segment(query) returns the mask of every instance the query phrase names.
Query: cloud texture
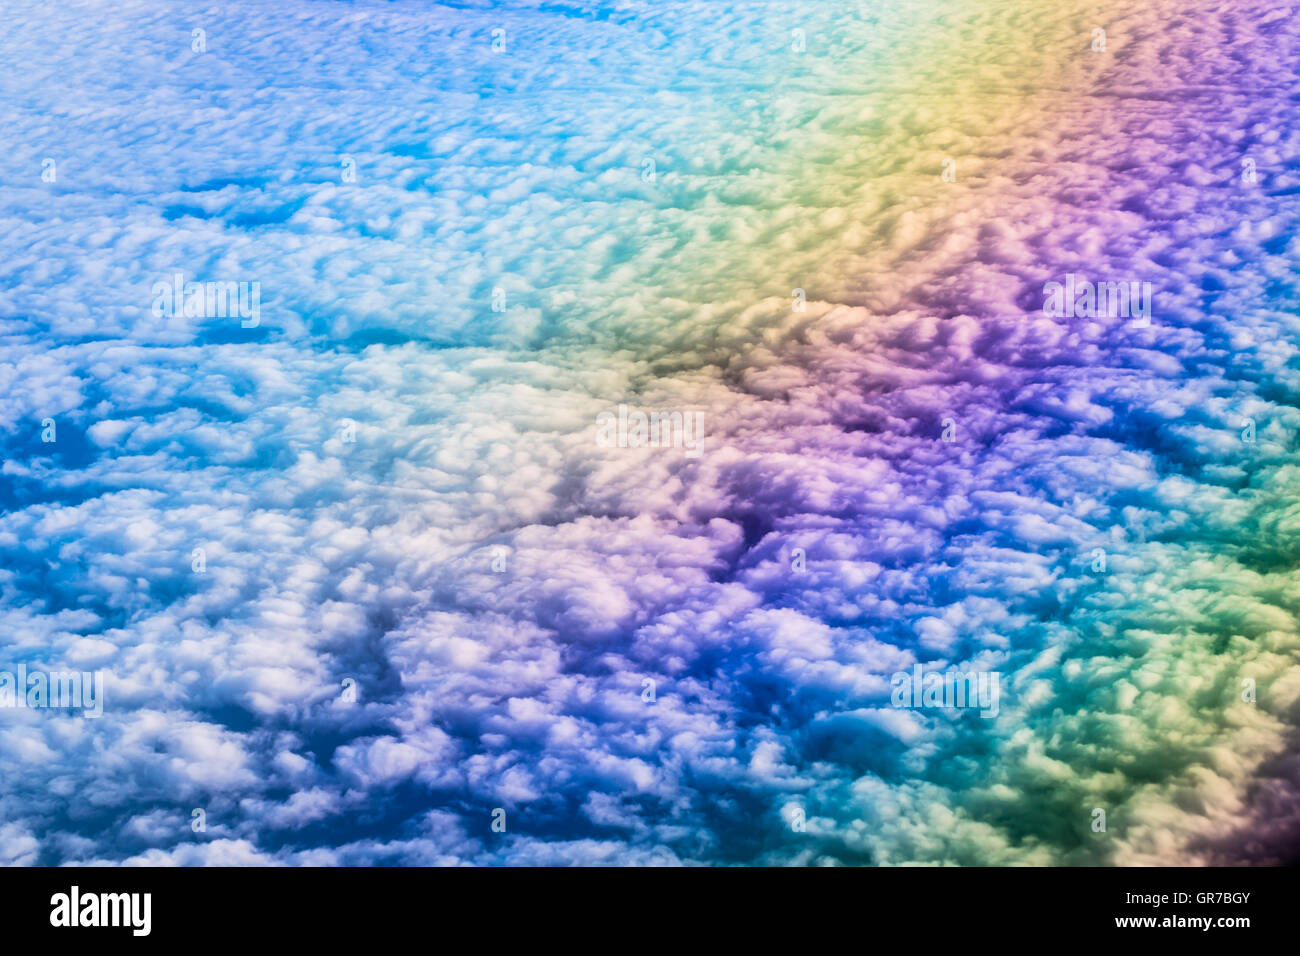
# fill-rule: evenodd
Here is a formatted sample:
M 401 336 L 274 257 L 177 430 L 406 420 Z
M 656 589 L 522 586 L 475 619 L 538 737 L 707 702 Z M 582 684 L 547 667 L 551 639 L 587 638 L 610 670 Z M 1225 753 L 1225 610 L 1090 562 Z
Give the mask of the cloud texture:
M 1294 98 L 1300 23 L 1288 4 L 1034 2 L 609 3 L 246 2 L 229 6 L 128 0 L 4 6 L 0 98 L 10 145 L 0 160 L 0 622 L 7 662 L 109 673 L 105 716 L 0 709 L 0 862 L 214 864 L 1119 864 L 1295 862 L 1300 709 L 1300 290 L 1300 127 Z M 999 715 L 892 707 L 890 676 L 918 664 L 1003 674 Z M 602 445 L 596 416 L 619 407 L 704 413 L 703 451 Z M 1045 316 L 1043 284 L 1066 278 L 1152 284 L 1152 318 Z M 155 315 L 153 285 L 179 271 L 190 281 L 259 282 L 261 317 Z

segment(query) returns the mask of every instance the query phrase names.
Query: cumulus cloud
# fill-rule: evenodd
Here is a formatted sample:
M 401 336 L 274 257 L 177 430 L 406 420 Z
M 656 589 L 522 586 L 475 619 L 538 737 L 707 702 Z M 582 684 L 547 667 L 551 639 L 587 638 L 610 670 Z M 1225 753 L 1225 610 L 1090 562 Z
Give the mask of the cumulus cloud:
M 1127 863 L 1294 861 L 1297 709 L 1297 327 L 1295 106 L 1258 77 L 1294 74 L 1294 22 L 1210 0 L 1172 26 L 1165 5 L 1107 7 L 1108 52 L 1089 49 L 1094 8 L 1010 3 L 951 17 L 920 3 L 864 15 L 859 5 L 591 4 L 248 3 L 236 13 L 132 0 L 14 12 L 0 54 L 26 66 L 0 90 L 11 141 L 1 202 L 0 611 L 11 665 L 107 672 L 105 715 L 0 709 L 0 855 L 9 863 L 268 865 Z M 994 671 L 1002 677 L 998 714 L 892 706 L 890 676 L 916 668 Z M 619 408 L 703 414 L 702 451 L 597 441 L 596 418 Z M 1152 318 L 1043 313 L 1045 282 L 1149 281 Z M 259 283 L 260 316 L 156 314 L 153 287 L 179 272 L 187 281 Z

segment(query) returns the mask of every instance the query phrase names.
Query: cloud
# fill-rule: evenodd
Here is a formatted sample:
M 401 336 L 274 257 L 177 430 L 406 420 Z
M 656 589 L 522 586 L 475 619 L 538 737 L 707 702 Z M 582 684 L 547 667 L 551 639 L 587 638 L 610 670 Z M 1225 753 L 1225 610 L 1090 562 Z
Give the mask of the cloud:
M 870 14 L 828 3 L 792 13 L 751 5 L 496 5 L 262 3 L 179 22 L 164 3 L 130 0 L 108 12 L 76 3 L 15 18 L 0 53 L 26 67 L 2 93 L 12 117 L 0 229 L 0 610 L 9 665 L 105 671 L 106 715 L 0 710 L 2 859 L 17 864 L 340 865 L 1061 864 L 1293 860 L 1296 822 L 1278 813 L 1295 785 L 1297 413 L 1294 106 L 1256 76 L 1294 74 L 1289 20 L 1219 11 L 1214 42 L 1169 22 L 1164 6 L 1106 9 L 1109 53 L 1093 54 L 1073 9 L 1006 4 L 954 25 L 917 6 Z M 999 715 L 892 707 L 890 677 L 915 665 L 1000 673 Z M 1044 315 L 1042 286 L 1068 276 L 1152 283 L 1152 318 Z M 703 452 L 597 442 L 597 415 L 619 408 L 703 413 Z M 189 281 L 259 283 L 261 316 L 153 314 L 153 286 L 179 272 Z

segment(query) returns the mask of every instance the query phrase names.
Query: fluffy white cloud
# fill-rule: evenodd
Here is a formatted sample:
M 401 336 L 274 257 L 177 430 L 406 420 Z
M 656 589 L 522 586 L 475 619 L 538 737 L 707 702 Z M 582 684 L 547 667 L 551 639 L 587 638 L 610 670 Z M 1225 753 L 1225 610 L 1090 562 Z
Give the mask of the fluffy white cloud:
M 954 25 L 942 4 L 862 12 L 859 5 L 499 5 L 252 3 L 228 13 L 129 0 L 11 12 L 0 55 L 25 67 L 0 86 L 10 139 L 0 203 L 0 429 L 0 613 L 10 662 L 108 672 L 105 716 L 0 710 L 2 859 L 15 863 L 331 864 L 1066 863 L 1285 860 L 1300 826 L 1276 812 L 1293 790 L 1297 653 L 1296 286 L 1294 106 L 1257 76 L 1292 76 L 1293 22 L 1206 3 L 1230 29 L 1212 42 L 1168 21 L 1168 4 L 1107 8 L 1108 54 L 1093 54 L 1076 5 L 1001 4 Z M 890 675 L 917 665 L 994 670 L 1004 677 L 998 717 L 890 706 Z M 1153 284 L 1152 322 L 1044 316 L 1042 285 L 1070 275 Z M 704 413 L 703 449 L 602 446 L 595 420 L 618 407 Z M 155 282 L 258 282 L 260 321 L 154 312 Z M 1094 807 L 1108 810 L 1106 834 L 1089 829 Z

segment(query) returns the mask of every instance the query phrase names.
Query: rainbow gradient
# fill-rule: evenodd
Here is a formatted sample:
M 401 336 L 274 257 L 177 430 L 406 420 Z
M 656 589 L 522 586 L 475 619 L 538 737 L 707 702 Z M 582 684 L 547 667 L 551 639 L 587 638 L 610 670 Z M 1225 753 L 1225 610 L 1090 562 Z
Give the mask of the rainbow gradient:
M 1300 459 L 1300 17 L 1288 2 L 964 0 L 772 2 L 271 0 L 2 3 L 4 179 L 0 187 L 0 635 L 0 667 L 107 674 L 103 716 L 0 702 L 0 862 L 262 865 L 1274 865 L 1300 862 Z M 954 671 L 998 676 L 996 707 L 901 706 L 897 676 Z M 174 281 L 256 286 L 257 315 L 168 293 Z M 701 423 L 695 443 L 634 432 L 637 414 Z M 1047 308 L 1052 282 L 1112 296 Z

